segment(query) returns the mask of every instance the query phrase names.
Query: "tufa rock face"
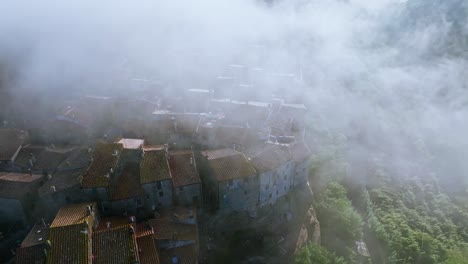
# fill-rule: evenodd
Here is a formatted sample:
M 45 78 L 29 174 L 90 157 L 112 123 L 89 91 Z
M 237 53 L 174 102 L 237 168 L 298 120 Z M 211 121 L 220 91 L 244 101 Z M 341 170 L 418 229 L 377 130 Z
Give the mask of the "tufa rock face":
M 313 207 L 314 206 L 310 206 L 305 215 L 304 220 L 301 227 L 296 244 L 295 253 L 305 246 L 309 241 L 313 243 L 320 244 L 320 224 L 316 216 L 316 213 Z

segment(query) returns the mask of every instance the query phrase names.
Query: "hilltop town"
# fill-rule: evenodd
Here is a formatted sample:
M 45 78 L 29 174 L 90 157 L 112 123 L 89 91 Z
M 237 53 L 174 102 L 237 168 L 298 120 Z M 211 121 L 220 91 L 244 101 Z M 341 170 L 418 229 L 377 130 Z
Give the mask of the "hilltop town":
M 298 242 L 304 244 L 304 229 L 289 230 L 288 223 L 303 221 L 309 207 L 307 203 L 301 206 L 299 196 L 310 197 L 312 191 L 308 186 L 308 164 L 313 152 L 304 141 L 306 133 L 304 121 L 308 108 L 303 104 L 273 97 L 270 101 L 252 101 L 226 98 L 217 90 L 187 89 L 180 97 L 123 97 L 81 96 L 74 100 L 57 103 L 53 114 L 39 121 L 4 120 L 0 132 L 0 214 L 6 231 L 2 235 L 2 259 L 13 258 L 19 263 L 214 263 L 235 254 L 249 256 L 248 248 L 276 256 L 278 263 L 293 255 Z M 250 259 L 251 263 L 273 262 L 256 257 Z M 227 248 L 232 251 L 223 255 L 222 250 Z

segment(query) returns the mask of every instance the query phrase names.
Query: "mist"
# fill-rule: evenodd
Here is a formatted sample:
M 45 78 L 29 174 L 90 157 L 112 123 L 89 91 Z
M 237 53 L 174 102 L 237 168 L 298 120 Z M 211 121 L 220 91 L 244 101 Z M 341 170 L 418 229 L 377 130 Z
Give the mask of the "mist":
M 238 76 L 237 83 L 252 85 L 247 96 L 259 100 L 268 100 L 279 91 L 287 95 L 287 100 L 305 103 L 309 110 L 310 128 L 308 138 L 313 149 L 320 150 L 328 144 L 327 137 L 337 138 L 350 168 L 349 175 L 361 180 L 370 164 L 379 161 L 387 169 L 401 177 L 420 177 L 431 175 L 455 188 L 462 179 L 467 183 L 468 122 L 467 65 L 466 52 L 459 48 L 467 39 L 448 43 L 455 25 L 458 31 L 467 35 L 466 4 L 461 1 L 447 1 L 440 12 L 417 11 L 422 1 L 318 0 L 270 1 L 228 0 L 204 0 L 196 1 L 1 1 L 0 6 L 0 62 L 15 70 L 13 76 L 4 82 L 2 88 L 10 93 L 14 102 L 29 94 L 37 95 L 37 110 L 59 95 L 67 96 L 91 93 L 102 95 L 132 95 L 133 79 L 145 79 L 160 84 L 160 88 L 168 94 L 191 88 L 212 89 L 220 76 Z M 248 66 L 247 74 L 240 73 L 232 65 Z M 462 19 L 452 20 L 453 16 L 453 9 L 461 12 Z

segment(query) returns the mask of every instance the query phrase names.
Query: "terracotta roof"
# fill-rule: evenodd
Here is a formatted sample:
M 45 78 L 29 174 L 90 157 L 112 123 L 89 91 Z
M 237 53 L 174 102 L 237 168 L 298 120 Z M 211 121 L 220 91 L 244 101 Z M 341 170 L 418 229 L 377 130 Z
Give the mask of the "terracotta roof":
M 0 160 L 12 160 L 12 159 L 16 152 L 21 146 L 24 142 L 26 138 L 26 134 L 24 131 L 13 129 L 0 129 Z
M 206 157 L 209 160 L 220 158 L 233 155 L 238 153 L 240 153 L 235 150 L 230 148 L 223 148 L 225 149 L 209 150 L 205 151 L 201 151 L 202 156 Z
M 140 182 L 140 168 L 138 163 L 129 163 L 124 166 L 122 173 L 113 179 L 110 192 L 111 200 L 119 200 L 126 199 L 139 196 L 144 193 L 141 187 Z
M 188 185 L 196 184 L 200 184 L 201 182 L 195 163 L 194 155 L 192 150 L 184 150 L 180 151 L 171 151 L 169 154 L 169 165 L 173 183 L 173 185 L 175 188 Z
M 296 142 L 298 143 L 289 144 L 287 148 L 288 151 L 291 158 L 292 159 L 296 162 L 300 162 L 308 158 L 312 155 L 312 153 L 309 147 L 303 142 Z
M 182 222 L 186 220 L 192 220 L 197 218 L 197 213 L 196 208 L 178 207 L 172 207 L 168 208 L 161 208 L 160 213 L 160 219 L 164 219 L 169 220 L 175 222 Z
M 81 148 L 74 149 L 63 162 L 59 165 L 57 169 L 60 171 L 77 169 L 81 168 L 85 168 L 87 169 L 90 164 L 90 158 L 93 157 L 93 153 L 89 152 L 87 147 L 79 147 Z
M 88 213 L 87 206 L 91 206 L 92 208 L 96 209 L 96 203 L 82 203 L 78 204 L 73 204 L 62 207 L 57 214 L 50 226 L 51 228 L 56 227 L 60 227 L 64 226 L 75 225 L 85 223 L 85 221 L 90 221 L 91 217 Z
M 124 149 L 138 149 L 144 145 L 144 140 L 142 139 L 138 139 L 122 138 L 116 143 L 119 143 L 123 145 Z
M 52 178 L 45 181 L 43 185 L 38 188 L 39 196 L 49 195 L 48 194 L 65 190 L 75 187 L 79 186 L 82 176 L 86 169 L 82 168 L 74 170 L 67 171 L 63 171 L 53 174 Z
M 37 170 L 54 170 L 66 159 L 70 152 L 54 151 L 43 146 L 28 146 L 22 148 L 15 160 L 15 164 L 27 168 L 31 168 Z M 30 165 L 32 161 L 32 166 Z
M 127 225 L 106 229 L 93 233 L 93 264 L 131 264 L 138 263 L 138 257 L 136 245 L 136 241 L 132 225 L 128 224 Z
M 121 153 L 123 149 L 123 145 L 116 143 L 98 143 L 95 148 L 93 161 L 90 166 L 86 172 L 83 176 L 82 185 L 85 188 L 90 188 L 107 187 L 112 176 L 110 172 L 110 168 L 115 169 Z
M 39 224 L 35 224 L 29 233 L 23 241 L 20 246 L 20 247 L 24 248 L 25 247 L 29 247 L 37 245 L 42 244 L 47 240 L 48 234 L 48 227 L 46 226 L 42 223 L 37 223 Z
M 195 245 L 192 244 L 190 245 L 161 250 L 161 263 L 164 264 L 172 264 L 172 257 L 176 256 L 178 258 L 179 264 L 194 264 L 198 263 Z
M 49 233 L 50 248 L 47 252 L 47 264 L 88 264 L 89 250 L 89 235 L 86 231 L 88 226 L 85 223 L 72 225 L 51 227 Z
M 107 225 L 108 221 L 111 225 L 111 228 L 114 228 L 128 225 L 129 223 L 130 225 L 130 218 L 128 217 L 113 216 L 111 217 L 107 217 L 101 218 L 98 225 L 95 229 L 95 231 L 100 231 L 106 229 L 107 229 Z
M 177 223 L 172 221 L 170 221 L 163 219 L 148 219 L 148 224 L 153 227 L 154 231 L 154 238 L 158 240 L 191 240 L 196 241 L 198 236 L 197 226 L 194 224 Z
M 163 146 L 162 148 L 146 151 L 144 152 L 144 156 L 140 164 L 140 171 L 141 183 L 143 184 L 158 181 L 170 179 L 171 177 L 169 169 L 169 165 L 166 156 L 166 152 Z
M 14 173 L 5 173 L 0 175 L 0 197 L 10 199 L 20 199 L 29 192 L 35 192 L 38 185 L 38 181 L 43 178 L 43 175 Z
M 44 243 L 31 246 L 22 248 L 18 248 L 16 251 L 16 255 L 15 262 L 17 264 L 42 264 L 46 263 L 46 256 L 44 251 L 45 249 L 45 244 Z
M 270 146 L 263 147 L 258 151 L 252 151 L 255 153 L 246 154 L 249 158 L 252 164 L 259 173 L 267 172 L 275 169 L 279 167 L 285 163 L 288 162 L 289 158 L 288 154 L 281 149 L 281 148 L 277 146 L 272 145 Z
M 218 155 L 219 153 L 215 155 L 210 154 L 213 152 L 209 151 L 204 153 L 208 155 L 208 162 L 213 174 L 217 181 L 223 181 L 251 176 L 256 174 L 254 167 L 250 164 L 246 158 L 242 153 L 236 152 L 230 155 L 224 156 Z M 220 158 L 213 158 L 213 156 L 217 156 Z
M 148 235 L 149 236 L 142 236 L 137 238 L 137 243 L 139 251 L 140 263 L 141 264 L 158 264 L 160 263 L 158 250 L 157 249 L 156 244 L 152 236 Z

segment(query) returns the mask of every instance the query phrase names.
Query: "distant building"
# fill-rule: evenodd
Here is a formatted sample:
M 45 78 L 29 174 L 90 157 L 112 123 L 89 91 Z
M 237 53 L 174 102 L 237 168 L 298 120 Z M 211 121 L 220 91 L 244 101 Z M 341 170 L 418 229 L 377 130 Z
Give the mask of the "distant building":
M 41 222 L 34 225 L 29 233 L 20 245 L 16 251 L 16 255 L 15 264 L 42 264 L 46 263 L 47 249 L 48 231 L 48 227 L 45 223 Z
M 37 191 L 43 180 L 44 176 L 35 174 L 7 173 L 0 172 L 0 208 L 1 222 L 5 223 L 18 221 L 27 224 L 32 218 L 32 213 L 37 201 L 38 196 Z
M 9 165 L 14 162 L 21 149 L 23 145 L 27 143 L 27 136 L 26 132 L 20 130 L 14 129 L 0 129 L 0 169 L 4 169 L 9 168 Z
M 43 223 L 36 224 L 17 250 L 16 263 L 25 264 L 38 263 L 62 263 L 93 264 L 97 263 L 150 264 L 161 264 L 159 251 L 154 238 L 154 229 L 149 223 L 136 223 L 135 217 L 110 217 L 101 219 L 95 203 L 82 203 L 65 206 L 61 208 L 49 227 Z
M 108 190 L 109 184 L 111 180 L 116 174 L 117 165 L 121 154 L 123 150 L 123 145 L 118 143 L 97 143 L 93 151 L 93 156 L 90 165 L 85 173 L 83 174 L 81 184 L 85 195 L 91 200 L 102 201 L 106 201 L 109 199 Z M 103 212 L 106 212 L 105 207 Z
M 140 184 L 140 168 L 139 163 L 126 163 L 123 167 L 122 171 L 116 174 L 112 179 L 109 186 L 110 203 L 111 207 L 111 213 L 114 215 L 135 215 L 143 212 L 143 200 L 144 191 Z
M 294 162 L 294 186 L 298 186 L 307 182 L 309 175 L 309 170 L 310 160 L 312 153 L 310 149 L 305 142 L 297 142 L 295 143 L 289 144 L 281 147 L 289 154 L 291 160 Z
M 208 200 L 217 208 L 223 210 L 246 211 L 255 214 L 258 204 L 259 191 L 258 188 L 259 183 L 256 171 L 243 154 L 232 149 L 220 149 L 216 150 L 201 151 L 200 163 L 206 168 L 201 168 L 204 174 L 204 189 Z
M 18 154 L 13 165 L 15 168 L 15 170 L 22 171 L 31 171 L 34 173 L 43 174 L 45 175 L 54 173 L 58 167 L 67 157 L 74 149 L 76 147 L 65 147 L 45 146 L 29 145 L 22 148 Z
M 201 180 L 198 173 L 194 154 L 192 150 L 177 150 L 175 151 L 170 151 L 168 156 L 174 191 L 174 201 L 176 205 L 183 206 L 202 206 L 202 191 Z
M 168 207 L 172 205 L 173 199 L 173 192 L 172 179 L 169 167 L 168 156 L 169 155 L 167 146 L 149 146 L 144 148 L 144 153 L 140 165 L 140 181 L 144 190 L 145 196 L 145 206 L 154 210 L 159 207 Z
M 83 203 L 77 204 L 69 205 L 60 209 L 50 226 L 48 236 L 46 254 L 47 252 L 46 263 L 49 264 L 65 263 L 88 264 L 93 263 L 92 244 L 92 237 L 94 228 L 99 224 L 99 213 L 97 209 L 96 203 Z
M 294 183 L 294 168 L 295 164 L 291 160 L 286 152 L 279 147 L 274 145 L 268 145 L 253 149 L 246 152 L 246 154 L 252 164 L 255 168 L 259 176 L 259 205 L 262 206 L 275 203 L 278 198 L 287 194 L 290 190 Z

